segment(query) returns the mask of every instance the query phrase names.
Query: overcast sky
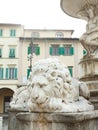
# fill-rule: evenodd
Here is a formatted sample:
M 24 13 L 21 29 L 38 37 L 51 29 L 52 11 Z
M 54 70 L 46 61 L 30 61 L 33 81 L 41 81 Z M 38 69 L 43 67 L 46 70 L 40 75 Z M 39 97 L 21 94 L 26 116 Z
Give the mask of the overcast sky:
M 0 23 L 15 23 L 24 25 L 25 28 L 38 29 L 68 29 L 75 30 L 73 37 L 79 37 L 85 32 L 85 28 L 86 22 L 82 20 L 74 18 L 71 17 L 65 14 L 62 10 L 60 6 L 60 0 L 0 0 Z

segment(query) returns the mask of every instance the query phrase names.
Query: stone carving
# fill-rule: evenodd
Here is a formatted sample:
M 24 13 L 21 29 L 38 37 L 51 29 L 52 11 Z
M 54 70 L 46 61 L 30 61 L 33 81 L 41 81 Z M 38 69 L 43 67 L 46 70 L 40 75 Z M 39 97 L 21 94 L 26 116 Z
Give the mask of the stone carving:
M 10 104 L 11 108 L 16 110 L 20 108 L 24 110 L 41 112 L 72 112 L 83 111 L 92 110 L 94 109 L 93 105 L 90 104 L 88 100 L 84 99 L 87 98 L 89 98 L 89 91 L 85 83 L 79 81 L 75 79 L 71 78 L 69 71 L 66 65 L 62 64 L 59 60 L 55 59 L 44 59 L 46 60 L 41 60 L 34 64 L 32 68 L 32 71 L 28 80 L 27 87 L 23 88 L 19 88 L 17 92 L 14 94 L 12 102 Z
M 21 87 L 17 89 L 13 96 L 13 98 L 11 102 L 10 103 L 11 108 L 15 109 L 16 110 L 23 110 L 21 111 L 26 110 L 27 112 L 28 108 L 27 103 L 30 97 L 30 94 L 27 87 Z
M 81 18 L 87 20 L 86 33 L 85 33 L 81 36 L 80 40 L 82 44 L 87 51 L 89 55 L 92 54 L 96 54 L 98 51 L 98 5 L 92 5 L 88 4 L 82 9 L 84 10 L 79 11 L 77 15 Z
M 98 34 L 98 0 L 76 0 L 72 1 L 68 0 L 61 0 L 61 7 L 64 12 L 69 15 L 73 17 L 82 19 L 87 21 L 86 30 L 86 32 L 81 36 L 80 41 L 85 49 L 87 50 L 87 55 L 84 57 L 89 57 L 93 55 L 93 56 L 98 55 L 98 37 L 97 32 Z

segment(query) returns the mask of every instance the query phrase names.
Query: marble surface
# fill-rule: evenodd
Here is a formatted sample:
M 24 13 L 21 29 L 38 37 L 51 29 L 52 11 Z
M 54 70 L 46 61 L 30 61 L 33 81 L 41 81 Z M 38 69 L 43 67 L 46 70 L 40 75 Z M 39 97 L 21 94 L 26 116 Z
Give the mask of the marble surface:
M 55 112 L 27 112 L 17 111 L 10 110 L 9 113 L 9 125 L 8 130 L 97 130 L 98 128 L 98 110 L 82 112 L 71 113 Z
M 67 67 L 67 66 L 62 63 L 57 59 L 51 58 L 47 59 L 44 59 L 39 61 L 34 64 L 32 68 L 32 72 L 30 74 L 27 85 L 26 87 L 22 87 L 17 90 L 13 96 L 13 99 L 10 104 L 12 110 L 26 110 L 30 112 L 34 111 L 37 112 L 73 112 L 86 111 L 93 110 L 94 108 L 94 106 L 85 98 L 89 98 L 89 91 L 86 84 L 75 79 L 71 78 L 69 71 Z
M 91 111 L 89 112 L 72 113 L 18 113 L 16 116 L 16 117 L 19 122 L 19 130 L 28 130 L 26 129 L 35 130 L 97 130 L 98 126 L 97 123 L 98 125 L 98 111 Z

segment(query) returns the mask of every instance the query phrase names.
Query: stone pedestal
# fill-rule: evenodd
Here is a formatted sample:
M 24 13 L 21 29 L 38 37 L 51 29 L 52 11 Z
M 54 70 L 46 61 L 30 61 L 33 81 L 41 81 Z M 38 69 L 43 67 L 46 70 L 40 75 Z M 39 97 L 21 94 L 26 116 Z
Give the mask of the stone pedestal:
M 93 104 L 96 110 L 97 109 L 98 111 L 98 55 L 94 55 L 94 56 L 93 55 L 89 56 L 84 56 L 83 59 L 82 58 L 79 64 L 80 66 L 80 80 L 84 81 L 84 83 L 85 81 L 90 91 L 90 100 Z
M 82 58 L 79 64 L 80 66 L 80 80 L 85 81 L 87 84 L 89 89 L 91 90 L 98 89 L 98 56 L 85 56 L 84 58 L 83 56 L 83 60 Z
M 88 111 L 90 112 L 73 113 L 55 113 L 57 112 L 53 113 L 31 113 L 27 112 L 27 113 L 22 112 L 24 113 L 19 113 L 15 115 L 16 117 L 17 118 L 13 121 L 14 120 L 9 120 L 11 121 L 10 125 L 13 125 L 14 122 L 15 127 L 14 125 L 14 129 L 8 129 L 11 130 L 97 130 L 98 128 L 98 111 Z M 15 122 L 16 122 L 18 123 L 15 124 Z M 10 126 L 9 128 L 11 128 Z
M 17 113 L 25 112 L 23 111 L 16 111 L 9 109 L 8 123 L 8 130 L 19 130 L 18 123 L 18 121 L 16 117 Z M 0 130 L 1 130 L 1 129 L 0 128 Z M 28 128 L 28 130 L 29 130 L 29 129 Z

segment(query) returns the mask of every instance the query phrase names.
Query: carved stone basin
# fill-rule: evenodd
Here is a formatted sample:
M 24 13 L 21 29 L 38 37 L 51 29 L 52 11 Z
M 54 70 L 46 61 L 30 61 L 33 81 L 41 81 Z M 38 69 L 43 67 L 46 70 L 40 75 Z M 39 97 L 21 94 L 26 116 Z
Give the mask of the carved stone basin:
M 96 6 L 97 5 L 98 7 L 98 0 L 61 0 L 61 7 L 64 12 L 69 15 L 73 17 L 80 18 L 87 20 L 88 19 L 79 16 L 78 13 L 86 7 L 84 6 L 88 6 L 91 5 Z
M 80 18 L 86 20 L 87 22 L 86 28 L 86 32 L 81 36 L 80 41 L 83 46 L 87 51 L 87 55 L 97 55 L 98 57 L 98 0 L 61 0 L 61 7 L 64 12 L 69 15 L 76 18 Z

